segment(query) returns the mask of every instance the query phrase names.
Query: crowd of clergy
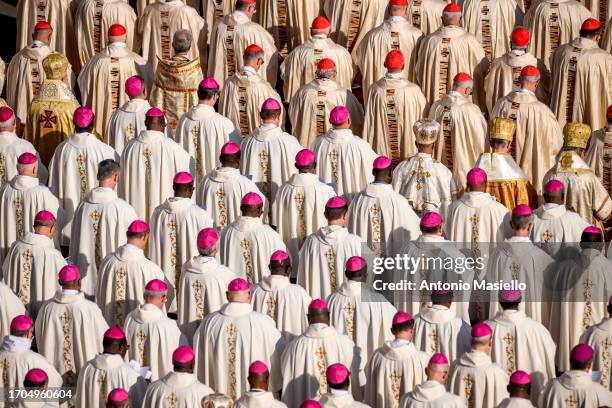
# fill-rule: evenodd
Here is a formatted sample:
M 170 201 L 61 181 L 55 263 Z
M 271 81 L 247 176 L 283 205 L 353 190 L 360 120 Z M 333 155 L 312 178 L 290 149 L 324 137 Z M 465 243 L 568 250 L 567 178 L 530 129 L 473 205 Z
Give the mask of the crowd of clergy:
M 155 408 L 360 408 L 595 408 L 612 406 L 612 249 L 606 243 L 612 236 L 612 6 L 608 0 L 266 0 L 18 0 L 16 52 L 8 65 L 0 61 L 0 146 L 0 407 Z M 511 280 L 525 284 L 487 294 L 446 289 L 374 291 L 371 258 L 442 256 L 456 260 L 484 255 L 485 271 L 468 266 L 464 281 Z M 16 398 L 8 391 L 15 389 L 65 392 L 47 400 Z M 389 282 L 403 279 L 405 271 L 388 267 L 384 273 Z M 439 270 L 422 265 L 415 275 L 431 280 Z M 442 271 L 444 282 L 457 278 L 455 269 Z

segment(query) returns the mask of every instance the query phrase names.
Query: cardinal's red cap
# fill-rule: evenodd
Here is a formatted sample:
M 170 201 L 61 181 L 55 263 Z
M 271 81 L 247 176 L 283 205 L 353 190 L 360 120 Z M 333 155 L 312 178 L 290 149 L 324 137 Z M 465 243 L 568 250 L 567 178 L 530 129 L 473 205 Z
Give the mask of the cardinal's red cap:
M 112 24 L 108 30 L 108 36 L 111 37 L 121 36 L 125 35 L 127 31 L 125 27 L 119 24 Z
M 601 23 L 597 20 L 593 18 L 587 18 L 582 24 L 581 29 L 586 31 L 590 31 L 600 29 L 601 27 Z
M 397 50 L 391 50 L 385 58 L 384 66 L 390 70 L 397 70 L 401 69 L 404 65 L 404 57 L 402 52 Z
M 514 29 L 511 34 L 511 42 L 516 45 L 520 47 L 523 47 L 529 44 L 530 38 L 530 34 L 528 30 L 524 28 L 520 27 L 519 27 L 515 29 Z
M 311 29 L 326 29 L 330 27 L 330 23 L 329 22 L 325 17 L 321 16 L 317 16 L 312 22 L 311 27 Z

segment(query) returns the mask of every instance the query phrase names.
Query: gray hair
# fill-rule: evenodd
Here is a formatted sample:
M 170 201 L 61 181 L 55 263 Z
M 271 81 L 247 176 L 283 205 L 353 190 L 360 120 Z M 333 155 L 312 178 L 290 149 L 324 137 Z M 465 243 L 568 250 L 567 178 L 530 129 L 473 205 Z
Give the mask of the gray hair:
M 100 162 L 98 166 L 97 176 L 97 180 L 100 181 L 106 180 L 108 179 L 120 171 L 120 167 L 119 163 L 112 159 L 107 159 Z
M 329 69 L 321 70 L 317 69 L 316 73 L 319 78 L 324 79 L 330 79 L 335 75 L 337 74 L 337 69 L 333 68 L 335 69 Z
M 184 29 L 180 29 L 175 32 L 173 38 L 172 45 L 173 49 L 177 52 L 187 52 L 191 47 L 192 42 L 193 38 L 191 31 Z
M 203 256 L 207 257 L 212 256 L 212 255 L 216 248 L 216 245 L 210 248 L 198 248 L 198 251 L 201 256 Z

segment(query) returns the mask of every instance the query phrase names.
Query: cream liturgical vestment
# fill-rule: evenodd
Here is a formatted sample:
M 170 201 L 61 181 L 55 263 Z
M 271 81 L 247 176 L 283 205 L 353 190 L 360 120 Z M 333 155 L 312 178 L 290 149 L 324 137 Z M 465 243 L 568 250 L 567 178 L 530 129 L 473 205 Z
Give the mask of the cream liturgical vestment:
M 124 328 L 129 347 L 129 359 L 137 361 L 141 367 L 147 367 L 151 372 L 151 381 L 156 381 L 172 370 L 172 354 L 179 346 L 187 343 L 177 325 L 176 321 L 167 317 L 163 311 L 153 304 L 144 304 L 139 306 L 127 315 Z
M 105 133 L 105 139 L 106 143 L 113 147 L 121 157 L 125 145 L 146 129 L 145 122 L 145 114 L 152 107 L 146 99 L 131 99 L 124 104 L 113 111 L 110 117 Z
M 239 73 L 244 64 L 243 58 L 245 49 L 250 45 L 255 44 L 262 48 L 264 53 L 264 63 L 259 69 L 261 76 L 274 87 L 276 83 L 278 67 L 278 51 L 273 37 L 265 28 L 253 21 L 242 11 L 236 11 L 224 16 L 222 21 L 216 24 L 212 30 L 210 41 L 210 52 L 208 62 L 208 75 L 214 77 L 222 89 L 227 80 L 235 74 Z M 257 111 L 262 106 L 258 104 Z
M 568 247 L 575 247 L 580 241 L 582 233 L 590 224 L 574 211 L 568 210 L 564 204 L 558 204 L 546 203 L 534 211 L 533 226 L 531 232 L 531 239 L 550 255 L 556 258 L 566 256 Z
M 612 17 L 608 22 L 607 27 L 603 36 L 601 45 L 602 49 L 609 51 L 607 52 L 612 52 Z
M 322 396 L 319 400 L 320 406 L 329 407 L 358 408 L 368 408 L 368 406 L 362 403 L 355 399 L 348 390 L 337 390 L 331 391 L 331 388 L 330 391 Z
M 417 153 L 412 125 L 423 117 L 427 107 L 427 102 L 420 88 L 415 84 L 404 79 L 402 74 L 388 74 L 369 85 L 367 96 L 366 111 L 364 126 L 364 139 L 368 141 L 378 154 L 388 156 L 396 164 L 406 159 Z
M 299 88 L 307 84 L 316 78 L 316 71 L 318 63 L 321 59 L 328 58 L 335 62 L 337 72 L 337 76 L 336 80 L 340 87 L 344 89 L 350 89 L 353 77 L 353 65 L 351 56 L 345 48 L 335 43 L 329 38 L 323 35 L 319 35 L 304 39 L 304 43 L 294 48 L 280 66 L 280 73 L 283 80 L 283 91 L 286 101 L 291 101 L 293 97 Z
M 236 221 L 223 230 L 220 239 L 220 258 L 221 262 L 241 277 L 247 279 L 251 284 L 259 282 L 269 274 L 268 264 L 272 253 L 277 250 L 287 250 L 281 236 L 268 225 L 263 223 L 260 218 L 245 216 L 239 216 Z
M 423 309 L 420 313 L 415 316 L 414 331 L 414 342 L 416 347 L 422 351 L 432 354 L 439 353 L 443 353 L 451 362 L 458 358 L 463 354 L 470 349 L 470 326 L 466 321 L 457 316 L 453 310 L 441 305 L 430 305 Z
M 120 195 L 133 206 L 140 220 L 150 220 L 153 210 L 173 194 L 172 189 L 173 179 L 177 172 L 185 171 L 193 174 L 194 160 L 175 142 L 159 131 L 145 130 L 139 134 L 137 138 L 127 144 L 121 158 L 122 177 L 120 181 Z
M 422 31 L 426 36 L 436 31 L 442 24 L 442 18 L 443 10 L 448 3 L 443 0 L 416 0 L 409 3 L 409 18 L 413 26 Z
M 456 395 L 446 392 L 445 386 L 436 381 L 431 380 L 415 386 L 413 391 L 403 395 L 398 406 L 401 408 L 465 408 L 466 404 L 464 399 Z
M 221 310 L 210 315 L 203 321 L 194 337 L 194 350 L 196 354 L 196 372 L 199 380 L 213 388 L 218 392 L 224 393 L 234 400 L 244 393 L 248 388 L 247 379 L 248 367 L 254 360 L 260 360 L 268 366 L 270 371 L 270 389 L 280 389 L 281 384 L 279 363 L 282 350 L 282 344 L 281 333 L 276 329 L 275 322 L 267 316 L 253 311 L 250 304 L 231 302 L 223 306 Z
M 373 163 L 377 156 L 370 146 L 368 142 L 354 135 L 350 129 L 330 129 L 324 136 L 317 138 L 312 147 L 315 154 L 317 166 L 317 173 L 322 180 L 334 186 L 337 194 L 349 200 L 374 179 L 371 171 Z
M 234 12 L 235 7 L 235 3 L 230 1 L 203 0 L 198 3 L 201 3 L 199 7 L 194 6 L 194 8 L 199 9 L 206 22 L 209 31 L 212 31 L 216 24 L 222 21 L 226 15 Z M 210 42 L 210 36 L 208 36 L 208 42 Z M 139 15 L 141 14 L 139 4 Z M 188 4 L 192 2 L 191 0 Z
M 276 326 L 283 336 L 285 341 L 289 341 L 296 337 L 300 336 L 308 327 L 307 317 L 308 307 L 312 299 L 302 287 L 298 285 L 290 283 L 289 277 L 278 275 L 270 275 L 262 279 L 253 289 L 251 302 L 255 311 L 269 316 L 276 322 Z
M 429 118 L 441 124 L 441 133 L 435 147 L 434 158 L 442 163 L 452 171 L 455 182 L 460 189 L 465 188 L 465 181 L 467 173 L 473 166 L 480 154 L 484 151 L 487 138 L 487 123 L 485 118 L 478 107 L 458 92 L 450 91 L 447 95 L 443 96 L 440 101 L 434 103 L 429 111 Z
M 306 239 L 300 250 L 297 283 L 306 289 L 310 297 L 325 299 L 344 283 L 344 269 L 346 261 L 352 256 L 361 256 L 362 241 L 360 237 L 349 233 L 348 229 L 337 225 L 329 225 L 321 228 Z
M 290 101 L 289 110 L 289 117 L 293 127 L 292 132 L 301 144 L 306 147 L 312 146 L 318 137 L 324 135 L 332 126 L 328 119 L 333 108 L 340 105 L 344 106 L 349 110 L 351 121 L 351 128 L 354 134 L 360 136 L 363 129 L 364 112 L 362 106 L 349 89 L 343 87 L 336 81 L 329 79 L 315 79 L 301 87 L 294 95 Z
M 144 293 L 146 284 L 153 279 L 165 280 L 163 273 L 157 265 L 145 257 L 143 250 L 131 244 L 126 244 L 121 246 L 113 253 L 107 256 L 99 267 L 98 280 L 94 284 L 96 300 L 109 326 L 116 326 L 123 327 L 127 315 L 138 306 L 144 302 Z
M 581 336 L 580 343 L 585 343 L 590 345 L 594 351 L 593 370 L 601 372 L 600 384 L 608 390 L 612 390 L 612 369 L 610 364 L 612 356 L 610 353 L 610 346 L 612 342 L 612 318 L 606 316 L 602 321 L 597 324 L 592 326 Z
M 539 407 L 562 408 L 570 406 L 568 402 L 578 407 L 599 407 L 612 405 L 612 397 L 610 391 L 593 381 L 590 373 L 580 370 L 570 370 L 560 376 L 549 381 L 540 399 Z
M 384 0 L 363 1 L 359 0 L 354 1 L 346 0 L 335 1 L 331 0 L 324 0 L 322 3 L 324 13 L 329 19 L 334 41 L 340 45 L 346 47 L 349 52 L 358 47 L 366 34 L 372 29 L 378 26 L 383 22 L 387 9 L 388 2 Z
M 587 151 L 585 154 L 585 161 L 593 171 L 595 175 L 599 178 L 607 191 L 612 195 L 612 179 L 611 175 L 612 167 L 612 163 L 610 159 L 612 158 L 612 126 L 607 126 L 592 133 Z M 3 133 L 0 131 L 0 139 Z
M 3 282 L 0 282 L 0 335 L 4 337 L 10 334 L 10 325 L 13 318 L 19 315 L 22 315 L 26 313 L 25 307 L 18 297 L 15 294 L 10 287 Z
M 234 408 L 286 408 L 287 406 L 274 398 L 274 394 L 272 392 L 259 390 L 260 389 L 252 389 L 242 395 L 234 404 Z
M 39 180 L 45 185 L 48 178 L 48 170 L 41 161 L 40 157 L 31 143 L 19 137 L 13 132 L 0 132 L 0 133 L 0 185 L 12 180 L 17 174 L 17 162 L 20 155 L 27 152 L 31 153 L 37 156 L 37 175 Z
M 219 164 L 219 153 L 222 147 L 225 143 L 230 141 L 240 144 L 241 140 L 240 133 L 229 119 L 216 112 L 212 106 L 201 104 L 197 104 L 189 109 L 179 120 L 176 130 L 175 140 L 195 159 L 196 171 L 195 175 L 196 183 L 201 183 L 207 174 L 214 170 Z
M 185 263 L 182 269 L 178 290 L 178 325 L 190 343 L 202 320 L 210 314 L 218 311 L 227 301 L 226 292 L 229 283 L 236 278 L 236 274 L 224 265 L 218 263 L 216 259 L 212 257 L 198 255 Z
M 297 406 L 306 399 L 317 399 L 328 391 L 326 375 L 327 367 L 332 364 L 340 363 L 347 367 L 351 375 L 350 380 L 353 396 L 360 400 L 360 386 L 366 382 L 363 373 L 365 362 L 359 350 L 347 336 L 339 333 L 334 327 L 321 323 L 316 323 L 309 326 L 303 334 L 288 344 L 283 353 L 281 362 L 283 382 L 282 402 L 292 407 Z
M 195 375 L 191 373 L 175 372 L 171 371 L 165 376 L 149 385 L 146 391 L 143 406 L 152 407 L 166 407 L 169 401 L 173 401 L 174 407 L 179 408 L 197 407 L 201 402 L 204 397 L 214 392 L 211 388 L 204 384 L 200 383 Z
M 28 233 L 23 238 L 16 241 L 11 247 L 2 266 L 2 279 L 17 295 L 28 311 L 29 315 L 35 317 L 40 307 L 45 300 L 52 298 L 59 287 L 57 283 L 57 272 L 67 264 L 61 253 L 55 247 L 52 239 L 40 234 Z
M 355 196 L 349 207 L 347 226 L 352 233 L 361 237 L 374 252 L 378 256 L 384 255 L 391 256 L 398 254 L 400 249 L 407 241 L 416 239 L 420 235 L 419 218 L 411 208 L 409 203 L 403 196 L 396 192 L 390 184 L 379 182 L 375 182 L 367 185 L 365 189 Z
M 397 406 L 400 397 L 411 390 L 416 386 L 426 380 L 425 371 L 430 357 L 428 353 L 417 350 L 412 342 L 402 339 L 394 339 L 386 342 L 374 352 L 365 368 L 365 375 L 368 380 L 366 384 L 364 401 L 372 408 L 381 408 Z

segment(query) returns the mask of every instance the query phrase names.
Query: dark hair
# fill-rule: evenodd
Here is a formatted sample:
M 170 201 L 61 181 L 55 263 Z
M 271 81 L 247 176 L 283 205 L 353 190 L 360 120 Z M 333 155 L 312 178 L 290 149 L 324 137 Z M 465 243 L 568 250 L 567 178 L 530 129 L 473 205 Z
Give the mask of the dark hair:
M 33 328 L 31 328 L 27 330 L 16 330 L 11 328 L 10 330 L 10 334 L 13 336 L 19 337 L 23 337 L 27 335 L 32 329 Z
M 599 34 L 603 31 L 603 27 L 599 27 L 599 28 L 592 30 L 579 29 L 579 36 L 585 38 L 592 38 Z
M 533 217 L 532 215 L 528 216 L 518 215 L 512 213 L 510 223 L 512 228 L 517 229 L 523 229 L 527 228 L 528 224 L 533 221 Z
M 241 212 L 253 212 L 263 207 L 263 204 L 255 205 L 245 205 L 241 204 L 240 207 Z
M 514 302 L 500 301 L 499 303 L 501 308 L 504 310 L 518 310 L 518 308 L 521 302 L 520 301 L 516 302 Z
M 119 347 L 123 345 L 127 346 L 127 339 L 125 338 L 121 339 L 117 339 L 103 338 L 103 348 L 112 347 L 117 346 L 115 347 Z
M 561 200 L 563 200 L 565 194 L 564 189 L 559 190 L 559 191 L 551 193 L 545 192 L 543 192 L 543 197 L 545 202 L 549 202 L 554 200 L 557 198 L 561 198 Z
M 435 233 L 441 230 L 442 228 L 442 222 L 441 224 L 435 227 L 425 227 L 421 225 L 420 224 L 420 229 L 423 234 L 430 234 Z
M 120 171 L 120 167 L 119 163 L 112 159 L 105 159 L 99 163 L 97 173 L 97 180 L 100 181 L 106 180 L 115 174 Z
M 592 358 L 587 361 L 583 362 L 578 361 L 574 359 L 574 358 L 570 356 L 570 368 L 573 370 L 584 370 L 592 364 L 593 360 Z
M 235 4 L 235 10 L 243 10 L 247 8 L 253 4 L 251 3 L 247 3 L 240 0 L 237 0 Z
M 219 88 L 206 88 L 198 87 L 197 93 L 199 101 L 200 100 L 209 100 L 213 98 L 214 96 L 220 92 Z
M 334 389 L 340 390 L 348 388 L 350 384 L 350 372 L 346 379 L 342 382 L 338 384 L 333 384 L 328 382 L 328 384 L 329 388 Z
M 348 204 L 342 207 L 336 208 L 330 208 L 326 207 L 324 211 L 324 215 L 328 221 L 333 221 L 342 218 L 344 215 L 348 210 Z
M 395 333 L 404 331 L 408 331 L 414 327 L 414 318 L 410 320 L 406 321 L 399 324 L 393 324 L 391 328 L 392 332 Z
M 281 270 L 286 273 L 289 267 L 290 268 L 291 267 L 290 260 L 291 259 L 287 259 L 280 261 L 274 260 L 270 261 L 269 267 L 272 274 L 274 274 L 274 271 L 279 270 Z
M 145 236 L 149 233 L 149 231 L 143 232 L 131 232 L 127 231 L 126 234 L 127 239 L 138 238 L 142 238 Z
M 145 125 L 148 129 L 151 124 L 159 124 L 160 126 L 165 128 L 166 124 L 166 122 L 165 117 L 161 116 L 156 116 L 154 117 L 149 116 L 145 117 Z
M 231 163 L 239 163 L 240 161 L 241 152 L 239 150 L 237 153 L 229 154 L 220 154 L 219 159 L 222 164 Z
M 35 382 L 24 379 L 23 384 L 24 388 L 43 388 L 48 382 L 48 376 L 46 379 L 40 382 Z
M 80 127 L 75 124 L 74 125 L 75 133 L 79 133 L 86 132 L 91 133 L 92 130 L 94 126 L 94 122 L 95 116 L 94 117 L 89 125 L 85 127 Z
M 55 225 L 56 223 L 56 221 L 49 221 L 35 220 L 33 224 L 34 229 L 35 228 L 40 227 L 51 227 Z
M 263 121 L 264 120 L 273 119 L 279 117 L 281 113 L 281 109 L 273 109 L 275 110 L 269 109 L 263 109 L 260 111 L 260 115 Z
M 367 276 L 367 264 L 360 269 L 356 271 L 349 271 L 345 270 L 345 275 L 349 280 L 355 278 Z
M 443 303 L 452 302 L 453 298 L 453 292 L 451 291 L 450 291 L 442 293 L 434 292 L 431 293 L 431 299 L 432 303 Z
M 495 148 L 499 148 L 504 147 L 506 143 L 510 144 L 511 143 L 507 140 L 503 139 L 498 139 L 490 138 L 489 143 L 490 146 L 495 149 Z
M 193 188 L 193 182 L 189 183 L 183 183 L 179 184 L 177 183 L 173 183 L 173 190 L 176 194 L 189 193 Z

